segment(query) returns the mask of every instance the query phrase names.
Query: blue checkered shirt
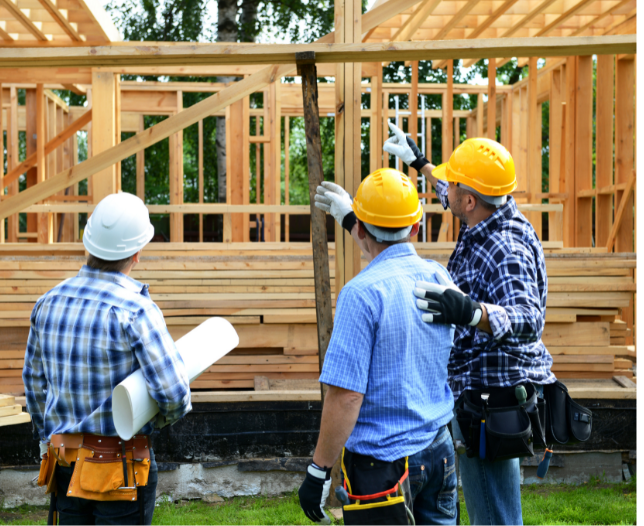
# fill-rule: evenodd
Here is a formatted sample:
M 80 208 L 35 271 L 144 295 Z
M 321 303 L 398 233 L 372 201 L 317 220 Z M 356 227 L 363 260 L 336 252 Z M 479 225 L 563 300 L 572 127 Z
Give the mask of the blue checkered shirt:
M 161 412 L 170 421 L 176 421 L 192 409 L 188 379 L 184 364 L 166 327 L 162 313 L 149 296 L 148 287 L 119 272 L 102 272 L 83 265 L 78 275 L 63 282 L 41 297 L 33 309 L 23 372 L 28 411 L 31 415 L 35 431 L 43 441 L 49 440 L 52 434 L 69 433 L 89 433 L 110 436 L 116 435 L 112 413 L 112 392 L 114 387 L 135 371 L 142 368 L 150 395 L 158 404 Z M 151 421 L 139 433 L 150 434 L 154 429 Z
M 437 273 L 451 281 L 445 269 L 437 263 L 421 259 L 410 242 L 388 247 L 341 290 L 337 303 L 333 332 L 325 358 L 320 382 L 363 394 L 364 398 L 357 422 L 346 444 L 348 450 L 386 461 L 391 461 L 420 452 L 432 443 L 439 429 L 451 420 L 453 406 L 453 397 L 447 381 L 447 365 L 455 331 L 450 326 L 425 324 L 419 317 L 413 294 L 414 284 L 418 279 L 438 284 Z
M 557 380 L 551 371 L 553 360 L 541 340 L 545 322 L 547 287 L 546 267 L 542 246 L 532 226 L 518 210 L 513 198 L 508 196 L 508 201 L 488 218 L 470 229 L 464 223 L 459 231 L 458 241 L 447 267 L 457 286 L 474 300 L 485 304 L 493 335 L 469 326 L 458 327 L 449 364 L 450 384 L 456 398 L 463 390 L 513 386 L 528 381 L 538 384 L 549 384 Z M 438 180 L 436 192 L 444 207 L 448 207 L 447 193 L 448 183 Z

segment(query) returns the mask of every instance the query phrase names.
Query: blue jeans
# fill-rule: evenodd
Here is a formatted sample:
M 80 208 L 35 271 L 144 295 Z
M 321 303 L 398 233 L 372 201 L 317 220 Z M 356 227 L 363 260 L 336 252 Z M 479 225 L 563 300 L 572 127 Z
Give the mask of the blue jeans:
M 409 477 L 413 501 L 413 512 L 416 524 L 433 524 L 452 525 L 456 524 L 457 489 L 457 477 L 455 469 L 455 454 L 452 439 L 447 427 L 445 425 L 439 432 L 435 440 L 430 446 L 409 458 Z
M 463 454 L 459 456 L 459 467 L 464 497 L 471 525 L 523 525 L 522 516 L 520 481 L 520 458 L 497 461 L 482 460 L 478 457 L 470 458 Z M 459 425 L 455 417 L 452 421 L 452 431 L 455 439 L 465 442 Z M 534 384 L 537 391 L 543 394 L 543 386 Z
M 139 506 L 143 504 L 143 524 L 151 525 L 155 505 L 158 470 L 153 451 L 150 448 L 151 461 L 148 482 L 147 486 L 137 489 L 137 501 L 108 501 L 104 502 L 66 496 L 68 486 L 71 480 L 74 464 L 70 467 L 56 466 L 56 480 L 58 488 L 57 509 L 60 525 L 124 525 L 141 524 Z

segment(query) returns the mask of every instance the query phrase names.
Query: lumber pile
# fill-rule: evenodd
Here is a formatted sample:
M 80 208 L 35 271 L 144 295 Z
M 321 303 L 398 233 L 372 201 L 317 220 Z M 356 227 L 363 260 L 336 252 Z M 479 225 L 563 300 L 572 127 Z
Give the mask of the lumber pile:
M 152 244 L 144 251 L 142 261 L 134 270 L 133 277 L 150 285 L 151 296 L 162 310 L 172 335 L 176 340 L 210 316 L 222 316 L 232 322 L 240 336 L 240 346 L 217 363 L 192 384 L 194 390 L 254 390 L 257 376 L 269 379 L 269 389 L 298 389 L 319 377 L 312 257 L 310 245 L 299 243 L 173 244 Z M 636 356 L 628 314 L 633 305 L 635 254 L 613 254 L 567 249 L 548 250 L 546 255 L 549 284 L 548 306 L 543 340 L 554 359 L 553 371 L 561 379 L 610 379 L 614 376 L 634 377 L 632 369 Z M 31 310 L 40 296 L 63 280 L 75 275 L 86 258 L 80 244 L 52 245 L 0 245 L 0 392 L 21 395 L 24 391 L 21 378 Z M 446 265 L 453 246 L 449 243 L 418 244 L 419 255 Z M 335 285 L 334 245 L 330 244 L 330 270 L 332 291 Z
M 31 421 L 29 414 L 22 411 L 22 407 L 21 404 L 17 403 L 14 396 L 4 394 L 0 394 L 0 427 L 19 424 L 29 422 Z

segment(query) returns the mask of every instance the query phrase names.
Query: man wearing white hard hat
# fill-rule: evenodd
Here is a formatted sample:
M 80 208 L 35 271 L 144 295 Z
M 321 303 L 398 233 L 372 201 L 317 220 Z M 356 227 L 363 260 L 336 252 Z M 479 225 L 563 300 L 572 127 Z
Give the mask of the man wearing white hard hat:
M 183 361 L 166 327 L 162 313 L 149 296 L 148 286 L 128 276 L 139 261 L 141 251 L 154 235 L 147 208 L 139 198 L 126 192 L 107 196 L 97 205 L 85 228 L 82 242 L 89 253 L 87 261 L 76 276 L 63 282 L 41 297 L 33 309 L 23 372 L 28 411 L 32 418 L 35 438 L 40 441 L 42 461 L 38 482 L 52 494 L 49 523 L 72 524 L 151 524 L 155 502 L 158 473 L 149 437 L 153 430 L 175 422 L 191 410 L 189 382 Z M 142 370 L 150 396 L 157 402 L 161 413 L 128 441 L 121 440 L 116 433 L 112 412 L 112 390 L 137 369 Z

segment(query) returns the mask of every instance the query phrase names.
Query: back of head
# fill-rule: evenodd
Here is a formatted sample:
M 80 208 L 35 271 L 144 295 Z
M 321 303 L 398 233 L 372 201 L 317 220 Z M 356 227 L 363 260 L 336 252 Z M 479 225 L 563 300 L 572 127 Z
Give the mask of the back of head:
M 396 170 L 388 168 L 382 168 L 374 172 L 362 181 L 355 196 L 352 207 L 356 216 L 363 224 L 368 233 L 379 243 L 388 243 L 399 242 L 408 237 L 414 224 L 422 218 L 423 210 L 413 183 L 406 175 Z
M 83 243 L 90 255 L 88 262 L 92 267 L 102 270 L 112 270 L 119 271 L 122 263 L 130 258 L 148 244 L 154 235 L 154 227 L 150 222 L 148 209 L 141 199 L 129 193 L 121 192 L 109 195 L 99 202 L 88 221 L 83 234 Z

